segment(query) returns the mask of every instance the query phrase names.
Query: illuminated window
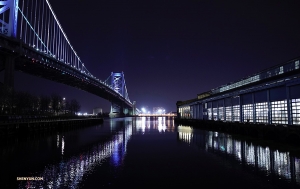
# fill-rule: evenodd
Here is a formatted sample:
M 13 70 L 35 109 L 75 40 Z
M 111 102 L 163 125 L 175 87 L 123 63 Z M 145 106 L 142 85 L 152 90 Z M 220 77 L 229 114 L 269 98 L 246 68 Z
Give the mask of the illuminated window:
M 292 124 L 296 124 L 299 125 L 300 123 L 300 99 L 293 99 L 291 100 L 292 102 Z
M 233 109 L 233 121 L 240 121 L 240 106 L 238 105 L 236 105 L 232 107 Z
M 263 102 L 261 103 L 256 103 L 255 108 L 256 106 L 255 110 L 256 108 L 256 122 L 261 123 L 268 123 L 268 106 L 267 102 Z
M 220 120 L 224 120 L 224 107 L 220 107 L 218 108 L 219 114 L 219 118 Z
M 280 69 L 279 74 L 280 74 L 284 73 L 283 66 L 281 66 Z
M 287 101 L 285 100 L 281 101 L 277 101 L 271 102 L 271 109 L 272 113 L 271 116 L 272 120 L 272 124 L 287 124 L 288 122 L 287 104 Z
M 207 109 L 208 116 L 208 120 L 212 120 L 212 109 L 210 108 Z
M 218 113 L 217 115 L 218 108 L 213 108 L 213 120 L 217 120 L 218 116 L 217 118 Z
M 243 118 L 244 122 L 253 122 L 253 104 L 246 104 L 248 105 L 243 105 Z
M 225 108 L 226 116 L 226 121 L 232 121 L 232 106 L 229 106 Z

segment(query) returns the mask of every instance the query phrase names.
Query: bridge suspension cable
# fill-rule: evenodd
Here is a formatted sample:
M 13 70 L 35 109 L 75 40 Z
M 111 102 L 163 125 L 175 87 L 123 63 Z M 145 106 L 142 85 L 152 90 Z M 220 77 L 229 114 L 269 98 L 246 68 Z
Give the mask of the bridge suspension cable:
M 24 53 L 24 56 L 34 59 L 37 57 L 42 57 L 50 60 L 50 62 L 57 62 L 60 70 L 60 65 L 64 64 L 64 71 L 69 71 L 78 75 L 75 75 L 83 81 L 89 83 L 93 83 L 93 85 L 98 87 L 102 90 L 108 90 L 102 86 L 105 85 L 113 90 L 120 95 L 130 104 L 132 104 L 129 99 L 126 85 L 123 72 L 121 75 L 120 80 L 122 87 L 114 88 L 111 82 L 107 81 L 103 82 L 92 75 L 81 60 L 74 48 L 70 42 L 50 4 L 49 0 L 10 0 L 2 1 L 0 0 L 0 36 L 5 35 L 5 37 L 9 37 L 14 39 L 19 38 L 22 48 L 20 49 L 29 49 L 30 53 L 28 54 Z M 38 56 L 31 57 L 31 54 L 38 54 Z
M 38 51 L 42 52 L 51 57 L 57 59 L 57 60 L 66 64 L 73 68 L 78 70 L 87 75 L 94 77 L 88 70 L 83 63 L 71 44 L 58 19 L 53 10 L 49 1 L 47 0 L 21 0 L 18 5 L 18 9 L 20 17 L 19 22 L 20 31 L 18 36 L 24 43 L 34 48 Z

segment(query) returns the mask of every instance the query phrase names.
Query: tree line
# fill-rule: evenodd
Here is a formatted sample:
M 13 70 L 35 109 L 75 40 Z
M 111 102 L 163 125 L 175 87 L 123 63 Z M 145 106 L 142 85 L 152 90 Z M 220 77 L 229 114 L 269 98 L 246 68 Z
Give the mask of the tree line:
M 75 113 L 79 112 L 81 107 L 79 103 L 76 99 L 71 99 L 71 100 L 63 98 L 61 95 L 54 93 L 50 95 L 38 95 L 40 96 L 33 95 L 27 92 L 17 91 L 11 89 L 3 85 L 0 88 L 0 115 L 47 115 L 75 115 Z

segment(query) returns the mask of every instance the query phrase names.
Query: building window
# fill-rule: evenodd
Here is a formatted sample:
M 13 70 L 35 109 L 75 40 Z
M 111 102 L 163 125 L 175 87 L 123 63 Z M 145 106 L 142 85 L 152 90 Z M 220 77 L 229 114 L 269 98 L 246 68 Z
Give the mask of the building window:
M 241 106 L 243 107 L 243 118 L 244 122 L 253 122 L 253 104 L 249 104 Z
M 218 111 L 217 113 L 218 109 L 219 108 L 213 108 L 213 120 L 217 120 L 218 116 Z
M 295 69 L 299 69 L 299 60 L 298 60 L 296 61 L 295 62 Z
M 232 121 L 232 106 L 227 106 L 229 107 L 225 107 L 226 117 L 226 121 Z
M 240 121 L 240 106 L 238 105 L 236 105 L 232 107 L 233 109 L 233 121 Z
M 212 120 L 212 109 L 210 108 L 207 109 L 208 116 L 208 120 Z
M 268 123 L 268 104 L 267 102 L 263 102 L 261 103 L 256 103 L 255 108 L 256 112 L 255 110 L 256 114 L 256 122 L 261 123 Z
M 292 124 L 296 124 L 299 125 L 300 123 L 300 99 L 293 99 L 291 100 L 292 104 Z
M 224 120 L 224 107 L 220 107 L 218 108 L 219 114 L 219 118 L 220 120 Z
M 272 120 L 272 124 L 287 124 L 288 122 L 287 104 L 287 101 L 285 100 L 281 101 L 277 101 L 271 102 Z

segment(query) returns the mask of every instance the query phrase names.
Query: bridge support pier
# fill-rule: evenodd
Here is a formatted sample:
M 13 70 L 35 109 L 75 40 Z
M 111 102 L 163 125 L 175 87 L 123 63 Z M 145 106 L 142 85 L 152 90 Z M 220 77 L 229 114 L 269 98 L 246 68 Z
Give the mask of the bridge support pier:
M 119 105 L 112 102 L 111 106 L 111 110 L 109 114 L 109 116 L 110 118 L 123 117 L 125 116 L 124 111 L 124 109 L 122 105 Z
M 7 55 L 5 59 L 4 68 L 5 66 L 4 81 L 4 85 L 9 88 L 13 89 L 14 87 L 14 72 L 15 64 L 14 60 L 15 58 L 11 55 Z

